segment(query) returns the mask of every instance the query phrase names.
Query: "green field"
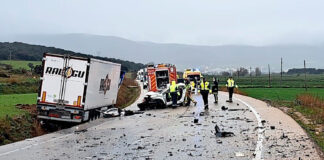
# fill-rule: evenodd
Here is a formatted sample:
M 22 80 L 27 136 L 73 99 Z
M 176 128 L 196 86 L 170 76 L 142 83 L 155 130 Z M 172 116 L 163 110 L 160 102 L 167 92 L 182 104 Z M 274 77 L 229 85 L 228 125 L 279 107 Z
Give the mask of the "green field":
M 24 113 L 23 111 L 16 108 L 15 105 L 18 104 L 36 104 L 37 96 L 37 94 L 36 93 L 33 93 L 29 94 L 16 94 L 4 95 L 0 95 L 0 119 L 6 116 L 6 115 L 11 116 L 22 114 Z
M 282 83 L 280 85 L 280 79 L 281 79 L 279 74 L 272 74 L 271 77 L 271 87 L 278 88 L 303 88 L 304 86 L 305 79 L 304 75 L 296 75 L 298 74 L 290 75 L 284 74 L 282 79 Z M 269 79 L 268 75 L 262 75 L 260 76 L 256 76 L 248 77 L 250 76 L 238 77 L 234 77 L 235 82 L 239 85 L 240 88 L 265 88 L 269 87 Z M 307 82 L 307 87 L 316 88 L 324 88 L 324 74 L 308 74 L 306 78 Z M 221 76 L 216 76 L 220 81 L 221 86 L 226 84 L 227 77 Z M 208 81 L 212 81 L 212 77 L 214 77 L 210 75 L 206 75 Z
M 324 88 L 311 88 L 306 92 L 304 88 L 240 88 L 240 90 L 248 94 L 248 96 L 259 99 L 263 100 L 280 101 L 293 101 L 296 99 L 297 95 L 304 93 L 310 93 L 316 96 L 319 96 L 324 98 Z
M 31 63 L 35 66 L 37 65 L 41 65 L 41 61 L 17 61 L 15 60 L 11 61 L 7 60 L 3 60 L 1 61 L 0 62 L 0 63 L 5 64 L 7 64 L 12 65 L 13 69 L 17 69 L 21 68 L 28 69 L 26 70 L 30 69 L 28 65 L 30 63 Z

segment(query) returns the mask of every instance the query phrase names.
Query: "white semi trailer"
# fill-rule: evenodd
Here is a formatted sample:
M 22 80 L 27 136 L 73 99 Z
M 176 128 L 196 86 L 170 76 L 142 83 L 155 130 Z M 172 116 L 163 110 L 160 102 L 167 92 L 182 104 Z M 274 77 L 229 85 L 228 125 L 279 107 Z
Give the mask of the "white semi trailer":
M 73 56 L 45 53 L 43 57 L 43 70 L 41 78 L 41 83 L 37 103 L 38 118 L 42 120 L 74 122 L 78 123 L 94 119 L 99 117 L 102 110 L 104 110 L 116 103 L 120 80 L 120 75 L 121 65 L 114 63 L 91 58 L 75 57 Z

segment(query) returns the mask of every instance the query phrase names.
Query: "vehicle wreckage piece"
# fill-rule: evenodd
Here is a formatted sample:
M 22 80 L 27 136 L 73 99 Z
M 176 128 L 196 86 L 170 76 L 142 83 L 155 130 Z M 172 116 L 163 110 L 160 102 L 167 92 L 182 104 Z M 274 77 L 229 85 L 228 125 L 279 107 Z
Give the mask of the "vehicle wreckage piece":
M 142 114 L 145 112 L 139 111 L 124 110 L 119 108 L 111 108 L 103 112 L 103 117 L 105 118 L 109 118 L 123 116 L 129 116 L 137 114 Z
M 216 137 L 232 137 L 236 135 L 232 132 L 222 132 L 218 126 L 219 125 L 215 125 L 215 130 L 216 132 L 215 133 Z
M 171 105 L 172 105 L 171 96 L 170 98 L 169 92 L 170 94 L 169 86 L 168 84 L 167 88 L 157 92 L 148 92 L 144 97 L 143 102 L 138 104 L 138 106 L 141 111 L 145 110 L 154 109 L 160 109 L 165 108 Z M 184 107 L 186 89 L 185 88 L 185 84 L 183 83 L 179 83 L 178 86 L 179 93 L 177 104 Z

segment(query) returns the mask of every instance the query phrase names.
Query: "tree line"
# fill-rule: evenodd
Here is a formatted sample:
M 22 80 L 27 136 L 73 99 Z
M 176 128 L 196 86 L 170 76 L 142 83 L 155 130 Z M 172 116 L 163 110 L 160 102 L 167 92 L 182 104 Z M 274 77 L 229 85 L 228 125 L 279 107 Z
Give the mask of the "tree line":
M 32 45 L 24 43 L 18 42 L 8 43 L 10 42 L 0 42 L 0 60 L 20 60 L 37 61 L 41 61 L 43 56 L 43 53 L 47 53 L 47 52 L 51 53 L 60 54 L 68 54 L 72 56 L 86 57 L 99 59 L 121 64 L 122 66 L 122 70 L 127 71 L 136 71 L 140 69 L 145 67 L 145 65 L 140 63 L 131 62 L 129 61 L 112 58 L 95 56 L 86 54 L 78 53 L 71 51 L 52 47 L 48 47 L 39 45 Z

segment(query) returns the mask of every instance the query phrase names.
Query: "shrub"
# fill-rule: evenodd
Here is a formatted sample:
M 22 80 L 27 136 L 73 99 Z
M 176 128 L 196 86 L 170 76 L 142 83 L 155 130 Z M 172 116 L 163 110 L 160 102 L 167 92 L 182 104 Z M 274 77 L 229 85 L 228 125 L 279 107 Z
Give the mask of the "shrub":
M 321 97 L 313 95 L 313 94 L 306 93 L 304 94 L 298 95 L 296 100 L 301 106 L 306 107 L 306 108 L 311 110 L 312 111 L 312 115 L 310 118 L 316 122 L 321 124 L 322 123 L 324 122 L 324 101 Z

